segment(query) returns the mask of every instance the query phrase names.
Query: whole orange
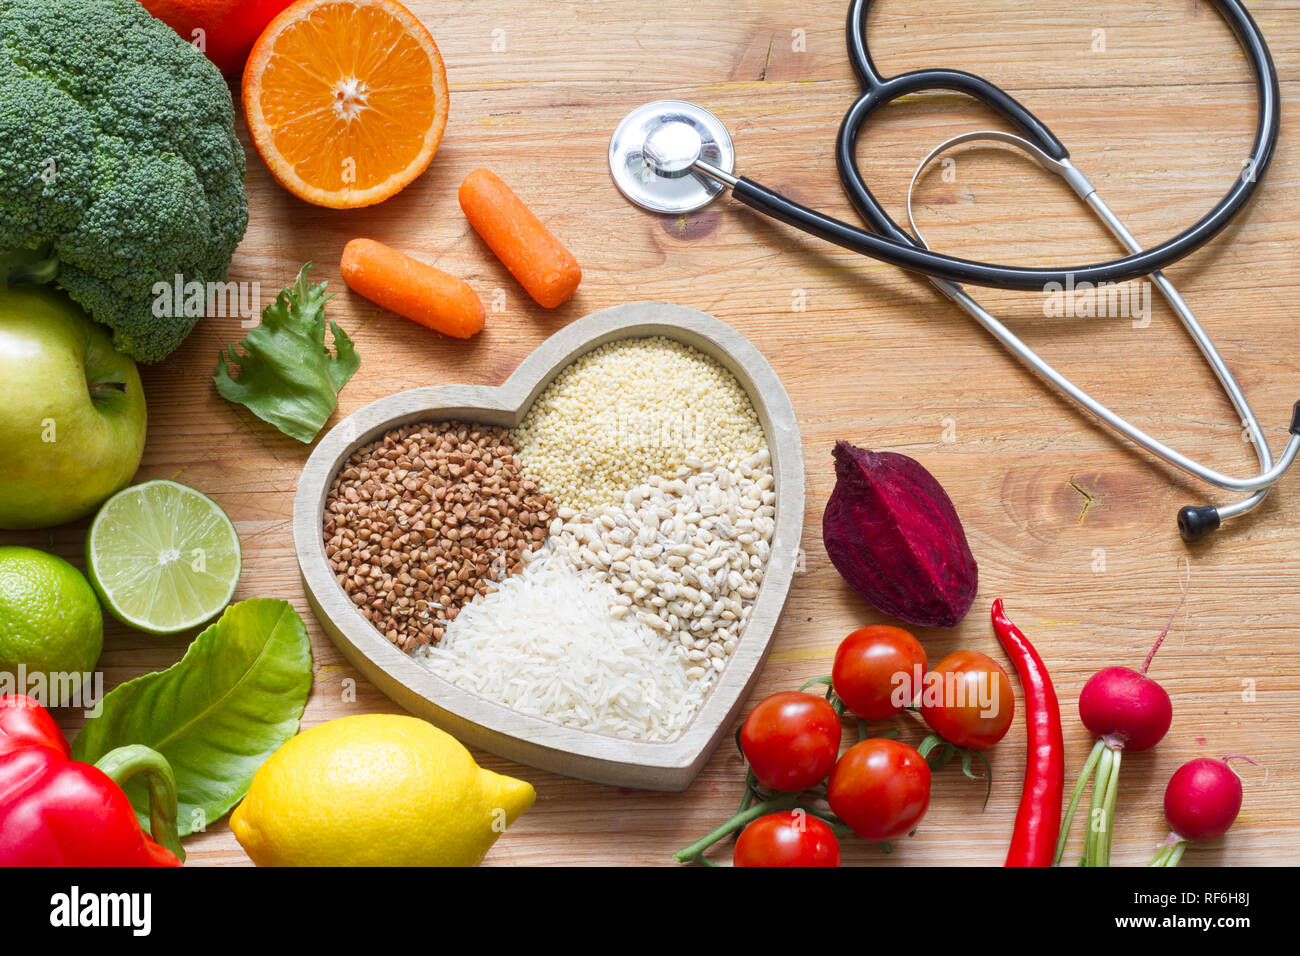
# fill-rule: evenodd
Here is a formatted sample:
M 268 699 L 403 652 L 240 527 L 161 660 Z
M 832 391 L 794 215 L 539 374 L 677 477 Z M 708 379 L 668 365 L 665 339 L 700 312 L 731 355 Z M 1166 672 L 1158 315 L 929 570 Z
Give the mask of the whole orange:
M 153 16 L 172 26 L 182 38 L 200 48 L 225 75 L 240 71 L 255 41 L 269 22 L 294 0 L 140 0 Z

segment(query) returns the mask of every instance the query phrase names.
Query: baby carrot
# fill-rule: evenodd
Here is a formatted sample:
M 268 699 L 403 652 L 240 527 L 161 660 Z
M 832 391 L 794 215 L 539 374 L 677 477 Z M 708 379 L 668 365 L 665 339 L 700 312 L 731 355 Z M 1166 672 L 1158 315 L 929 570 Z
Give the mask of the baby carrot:
M 574 294 L 582 278 L 581 268 L 574 257 L 498 176 L 486 169 L 478 169 L 468 175 L 459 188 L 460 205 L 473 227 L 534 300 L 543 307 L 554 308 L 565 302 Z
M 342 276 L 347 285 L 362 296 L 391 311 L 453 337 L 468 338 L 479 332 L 485 324 L 485 309 L 473 289 L 462 280 L 370 239 L 354 239 L 345 246 L 341 263 Z

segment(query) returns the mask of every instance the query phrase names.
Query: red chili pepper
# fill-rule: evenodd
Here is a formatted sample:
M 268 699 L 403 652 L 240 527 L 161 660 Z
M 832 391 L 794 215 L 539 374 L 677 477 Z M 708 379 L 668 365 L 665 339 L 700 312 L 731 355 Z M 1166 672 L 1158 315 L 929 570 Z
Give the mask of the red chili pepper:
M 179 866 L 182 857 L 176 823 L 177 803 L 175 783 L 170 767 L 161 755 L 145 746 L 127 746 L 110 752 L 94 766 L 72 760 L 65 738 L 44 707 L 24 695 L 1 695 L 0 700 L 0 866 Z M 143 832 L 121 784 L 142 772 L 149 783 L 152 831 L 158 843 Z
M 1040 657 L 1026 637 L 1005 615 L 1002 600 L 997 598 L 992 604 L 992 621 L 997 637 L 1016 667 L 1024 690 L 1027 726 L 1027 762 L 1021 800 L 1005 866 L 1051 866 L 1060 829 L 1064 782 L 1064 747 L 1059 704 L 1052 682 Z

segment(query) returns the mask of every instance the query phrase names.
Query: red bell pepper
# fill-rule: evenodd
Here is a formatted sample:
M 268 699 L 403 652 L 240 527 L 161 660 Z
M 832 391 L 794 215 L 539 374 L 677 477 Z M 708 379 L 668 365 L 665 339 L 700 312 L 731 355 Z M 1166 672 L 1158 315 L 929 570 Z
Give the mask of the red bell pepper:
M 160 753 L 143 746 L 122 747 L 107 754 L 95 765 L 72 761 L 66 739 L 45 709 L 24 695 L 4 695 L 0 697 L 0 866 L 179 866 L 183 856 L 177 830 L 177 794 L 172 770 Z M 128 779 L 143 772 L 149 787 L 153 840 L 141 830 L 132 804 L 121 788 Z

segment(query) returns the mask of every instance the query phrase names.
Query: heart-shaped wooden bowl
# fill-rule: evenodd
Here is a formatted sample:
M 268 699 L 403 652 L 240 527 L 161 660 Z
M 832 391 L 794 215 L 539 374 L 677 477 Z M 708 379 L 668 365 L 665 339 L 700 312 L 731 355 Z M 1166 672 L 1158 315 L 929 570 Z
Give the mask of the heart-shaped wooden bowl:
M 519 762 L 569 776 L 615 785 L 658 790 L 683 790 L 690 784 L 735 716 L 766 657 L 796 569 L 804 509 L 804 477 L 801 442 L 791 402 L 772 367 L 744 336 L 718 319 L 690 308 L 658 302 L 637 302 L 596 312 L 557 332 L 536 349 L 501 387 L 435 386 L 404 391 L 372 403 L 340 422 L 320 441 L 304 468 L 294 502 L 294 539 L 307 596 L 319 623 L 348 660 L 391 699 L 469 744 Z M 459 419 L 514 428 L 541 391 L 574 359 L 610 341 L 644 336 L 664 336 L 685 343 L 714 358 L 735 375 L 751 399 L 767 437 L 776 484 L 776 518 L 770 558 L 750 618 L 727 665 L 693 721 L 676 739 L 666 742 L 635 741 L 566 726 L 515 711 L 457 687 L 400 651 L 366 621 L 339 585 L 327 561 L 322 532 L 326 495 L 335 475 L 354 451 L 395 427 L 412 423 Z

